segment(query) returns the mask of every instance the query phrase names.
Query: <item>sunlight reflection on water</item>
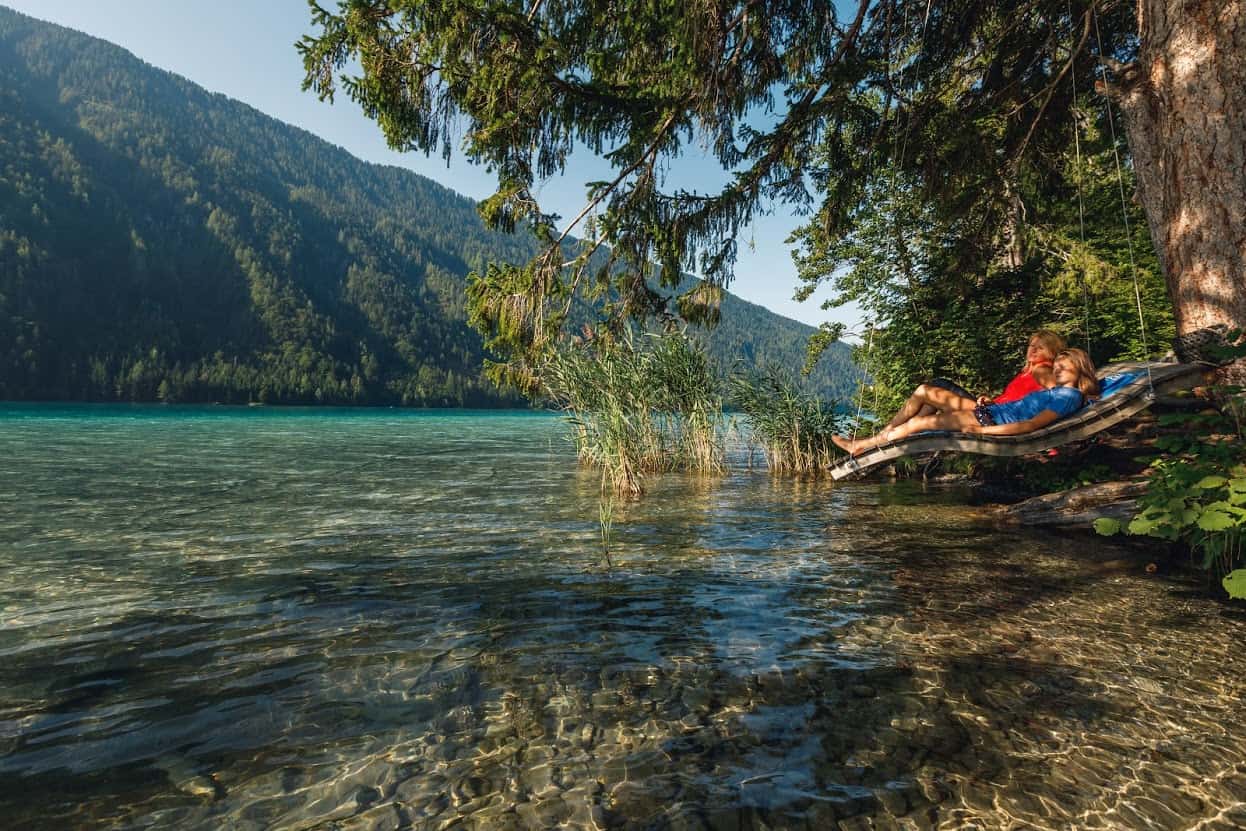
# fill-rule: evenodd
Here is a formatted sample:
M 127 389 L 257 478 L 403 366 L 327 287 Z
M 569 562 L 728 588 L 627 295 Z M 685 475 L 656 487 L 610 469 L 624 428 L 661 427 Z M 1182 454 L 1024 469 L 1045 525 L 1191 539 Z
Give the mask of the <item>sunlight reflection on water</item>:
M 601 553 L 597 474 L 577 468 L 558 420 L 538 414 L 205 408 L 16 406 L 0 409 L 0 697 L 0 816 L 9 827 L 290 827 L 431 828 L 662 827 L 1051 827 L 1237 827 L 1246 821 L 1246 729 L 1241 718 L 1246 624 L 1174 583 L 1091 567 L 1081 555 L 1099 540 L 995 531 L 953 494 L 904 487 L 781 480 L 740 469 L 722 480 L 663 476 L 643 501 L 617 507 L 608 570 Z

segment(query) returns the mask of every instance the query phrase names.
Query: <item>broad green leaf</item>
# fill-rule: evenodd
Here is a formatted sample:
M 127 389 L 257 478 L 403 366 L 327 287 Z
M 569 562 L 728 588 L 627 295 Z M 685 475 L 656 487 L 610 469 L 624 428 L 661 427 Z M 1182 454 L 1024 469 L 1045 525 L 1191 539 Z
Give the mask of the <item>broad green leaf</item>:
M 1119 520 L 1107 517 L 1103 517 L 1095 520 L 1093 526 L 1096 532 L 1102 535 L 1107 536 L 1115 535 L 1121 531 L 1121 524 Z
M 1188 508 L 1181 513 L 1180 518 L 1179 525 L 1183 527 L 1193 524 L 1198 521 L 1203 512 L 1196 507 L 1192 508 Z
M 1236 569 L 1225 576 L 1222 580 L 1222 584 L 1231 598 L 1238 599 L 1246 599 L 1246 569 Z
M 1223 531 L 1233 527 L 1237 524 L 1230 515 L 1221 511 L 1205 511 L 1198 520 L 1198 527 L 1207 531 Z
M 1224 486 L 1229 480 L 1223 476 L 1209 475 L 1201 479 L 1195 486 L 1201 489 L 1209 489 L 1218 488 Z
M 1227 480 L 1230 492 L 1235 493 L 1246 493 L 1246 478 L 1235 478 Z
M 1127 527 L 1127 533 L 1131 535 L 1146 535 L 1151 533 L 1156 527 L 1158 523 L 1141 517 L 1136 517 L 1131 521 Z

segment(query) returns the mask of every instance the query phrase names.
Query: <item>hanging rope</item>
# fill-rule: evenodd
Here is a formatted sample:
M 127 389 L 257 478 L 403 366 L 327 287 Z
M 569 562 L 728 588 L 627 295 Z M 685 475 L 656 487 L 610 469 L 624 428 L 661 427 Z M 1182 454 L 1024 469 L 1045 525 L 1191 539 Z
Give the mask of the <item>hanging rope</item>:
M 1106 94 L 1108 83 L 1105 64 L 1100 60 L 1101 78 L 1105 93 L 1105 108 L 1107 116 L 1122 208 L 1122 215 L 1135 297 L 1139 320 L 1144 359 L 1149 357 L 1150 352 L 1147 340 L 1146 328 L 1132 240 L 1132 230 L 1129 222 L 1128 207 L 1123 180 L 1123 172 L 1119 154 L 1117 137 L 1110 100 Z M 1092 2 L 1091 9 L 1095 29 L 1099 58 L 1104 58 L 1104 51 L 1096 8 Z M 1154 385 L 1149 360 L 1147 368 L 1149 395 L 1154 398 Z
M 863 376 L 861 383 L 858 398 L 858 405 L 851 432 L 851 439 L 855 442 L 859 430 L 864 409 L 864 402 L 866 387 L 866 380 Z M 873 342 L 875 328 L 871 323 L 868 328 L 867 349 L 865 365 L 867 377 L 870 372 Z M 877 413 L 877 384 L 871 376 L 869 376 L 875 390 L 874 403 L 874 412 Z
M 891 209 L 894 216 L 898 209 L 898 170 L 906 155 L 912 120 L 912 113 L 906 114 L 904 129 L 898 138 L 893 133 L 892 154 L 893 159 L 890 180 Z M 872 414 L 877 416 L 879 392 L 877 382 L 873 375 L 872 352 L 875 330 L 875 325 L 871 322 L 868 327 L 864 373 L 870 378 L 873 391 Z M 863 378 L 858 398 L 858 405 L 850 437 L 855 441 L 862 421 L 866 384 Z M 894 41 L 891 36 L 891 18 L 889 13 L 887 25 L 887 59 L 888 75 L 891 76 L 896 65 Z M 924 45 L 931 7 L 933 0 L 927 0 L 918 46 L 918 56 L 924 51 Z M 900 43 L 903 50 L 903 41 L 909 32 L 909 5 L 905 3 L 903 9 Z M 921 326 L 921 316 L 916 304 L 916 299 L 910 291 L 909 299 L 914 311 L 914 320 Z M 909 85 L 909 99 L 911 103 L 917 84 L 917 73 L 915 67 Z M 897 259 L 899 259 L 901 242 L 897 233 Z M 906 271 L 906 275 L 912 288 L 912 275 Z
M 911 108 L 918 84 L 918 60 L 924 52 L 928 26 L 933 0 L 927 0 L 917 44 L 917 50 L 912 59 L 911 75 L 908 85 L 908 98 L 910 111 L 905 114 L 904 127 L 898 138 L 893 134 L 890 184 L 892 217 L 898 212 L 898 171 L 906 156 L 912 123 Z M 879 391 L 877 380 L 873 377 L 872 352 L 876 325 L 870 322 L 866 345 L 865 371 L 870 380 L 873 391 L 872 414 L 876 416 L 878 411 Z M 892 31 L 892 4 L 887 21 L 887 64 L 889 78 L 897 66 Z M 858 405 L 850 437 L 855 441 L 862 421 L 866 385 L 863 378 L 858 399 Z M 900 37 L 901 51 L 904 47 L 904 39 L 909 36 L 909 3 L 904 3 Z M 915 297 L 910 290 L 909 300 L 914 312 L 914 321 L 925 330 Z M 896 242 L 898 260 L 902 243 L 897 233 Z M 912 273 L 906 268 L 906 276 L 912 289 Z
M 1080 115 L 1075 63 L 1075 56 L 1071 55 L 1069 64 L 1072 90 L 1073 114 L 1073 134 L 1075 150 L 1076 178 L 1079 219 L 1079 230 L 1080 240 L 1083 250 L 1087 248 L 1085 225 L 1085 216 L 1082 174 L 1083 169 L 1080 151 L 1080 128 L 1079 119 Z M 1088 354 L 1092 354 L 1091 343 L 1090 296 L 1084 269 L 1078 268 L 1078 275 L 1084 303 L 1086 350 Z M 1068 14 L 1071 22 L 1073 18 L 1071 0 L 1068 4 Z
M 897 182 L 898 172 L 907 154 L 907 148 L 912 122 L 912 103 L 917 84 L 917 71 L 914 65 L 908 91 L 909 110 L 906 114 L 900 139 L 893 137 L 892 163 L 890 183 L 891 187 L 891 208 L 894 225 L 898 220 L 899 205 L 897 196 L 898 188 Z M 911 269 L 903 268 L 904 274 L 910 286 L 909 302 L 913 310 L 915 322 L 925 330 L 913 290 L 913 277 Z M 904 41 L 909 33 L 909 5 L 905 2 L 900 39 L 901 49 L 904 50 Z M 920 56 L 924 49 L 925 34 L 929 16 L 930 3 L 928 2 L 918 46 L 918 53 L 913 60 Z M 901 251 L 904 246 L 897 226 L 895 240 L 897 264 L 910 259 Z M 889 17 L 888 24 L 888 73 L 891 74 L 895 60 L 890 33 L 891 22 Z

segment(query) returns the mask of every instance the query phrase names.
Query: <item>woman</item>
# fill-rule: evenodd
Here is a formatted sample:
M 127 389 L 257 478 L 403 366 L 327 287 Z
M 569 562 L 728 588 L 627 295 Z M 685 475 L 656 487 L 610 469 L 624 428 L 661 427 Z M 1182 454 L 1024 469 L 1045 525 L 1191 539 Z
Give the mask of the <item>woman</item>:
M 967 404 L 971 406 L 1016 401 L 1033 392 L 1051 388 L 1055 383 L 1051 367 L 1056 356 L 1065 349 L 1065 341 L 1059 334 L 1047 329 L 1040 329 L 1032 334 L 1027 345 L 1026 363 L 1021 372 L 1010 381 L 1001 394 L 994 399 L 983 396 L 974 397 L 969 391 L 949 380 L 938 378 L 919 386 L 912 396 L 888 423 L 887 428 L 896 427 L 912 418 L 960 408 Z M 949 394 L 965 400 L 955 404 Z
M 1094 366 L 1087 353 L 1081 349 L 1071 348 L 1058 353 L 1052 368 L 1055 385 L 1050 389 L 1039 390 L 1015 401 L 1000 403 L 980 403 L 945 389 L 925 384 L 918 388 L 896 417 L 910 411 L 913 415 L 890 424 L 874 436 L 853 440 L 840 436 L 832 437 L 837 446 L 854 456 L 881 443 L 897 441 L 915 433 L 933 430 L 952 430 L 981 435 L 1020 435 L 1040 429 L 1078 410 L 1085 402 L 1098 396 L 1099 388 Z M 937 414 L 919 414 L 925 406 L 938 408 Z
M 1021 372 L 1009 382 L 1002 393 L 994 399 L 993 403 L 1005 403 L 1018 400 L 1034 392 L 1052 388 L 1056 384 L 1052 368 L 1054 361 L 1059 354 L 1066 350 L 1066 342 L 1062 336 L 1052 330 L 1040 329 L 1031 336 L 1027 346 L 1026 363 Z M 980 399 L 979 404 L 992 403 L 988 401 Z
M 1039 329 L 1031 335 L 1027 344 L 1026 361 L 1022 369 L 1005 387 L 1002 393 L 993 399 L 983 396 L 976 397 L 977 403 L 1005 403 L 1017 400 L 1033 392 L 1051 388 L 1055 384 L 1051 369 L 1055 357 L 1066 348 L 1066 342 L 1060 334 L 1048 329 Z M 931 385 L 947 389 L 967 398 L 975 398 L 972 394 L 956 383 L 942 378 L 931 380 Z

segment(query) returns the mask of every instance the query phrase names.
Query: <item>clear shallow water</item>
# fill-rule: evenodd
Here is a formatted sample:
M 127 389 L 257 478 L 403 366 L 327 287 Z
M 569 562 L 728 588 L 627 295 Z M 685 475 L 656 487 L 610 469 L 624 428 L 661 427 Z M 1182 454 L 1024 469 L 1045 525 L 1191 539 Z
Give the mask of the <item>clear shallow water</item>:
M 1100 541 L 996 531 L 947 495 L 889 487 L 784 481 L 745 471 L 711 482 L 668 476 L 641 503 L 617 508 L 609 571 L 601 558 L 596 475 L 577 469 L 558 420 L 544 415 L 389 411 L 7 406 L 0 411 L 0 825 L 29 828 L 832 828 L 1236 828 L 1246 824 L 1246 622 L 1172 582 L 1090 566 L 1082 554 Z

